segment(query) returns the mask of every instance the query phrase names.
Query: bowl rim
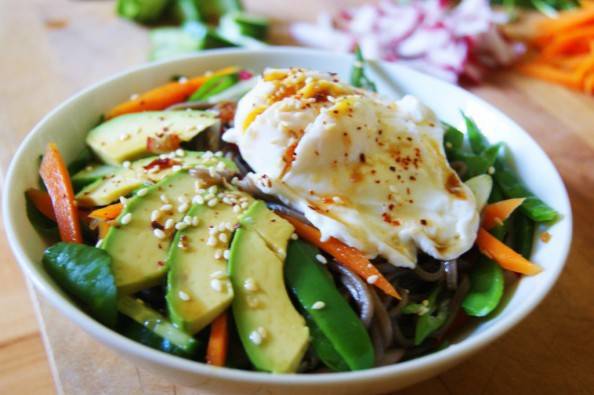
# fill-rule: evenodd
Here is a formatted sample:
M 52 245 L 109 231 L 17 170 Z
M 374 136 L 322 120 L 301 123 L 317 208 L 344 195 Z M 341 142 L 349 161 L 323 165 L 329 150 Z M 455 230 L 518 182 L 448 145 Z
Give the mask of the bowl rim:
M 556 282 L 566 262 L 572 239 L 572 213 L 566 188 L 557 170 L 549 157 L 527 132 L 499 110 L 481 98 L 459 87 L 431 77 L 433 83 L 444 84 L 486 107 L 497 116 L 517 126 L 544 156 L 551 166 L 562 188 L 562 203 L 567 214 L 561 221 L 565 222 L 566 236 L 561 244 L 560 262 L 547 271 L 552 271 L 546 282 L 537 288 L 533 297 L 529 302 L 511 311 L 496 325 L 486 328 L 479 336 L 467 338 L 442 350 L 404 362 L 360 371 L 340 372 L 320 374 L 277 374 L 228 368 L 214 367 L 206 364 L 177 357 L 145 346 L 126 337 L 94 320 L 61 294 L 55 291 L 35 269 L 35 264 L 26 256 L 24 248 L 18 241 L 11 211 L 12 182 L 18 175 L 18 165 L 25 149 L 48 121 L 82 96 L 89 93 L 103 85 L 141 71 L 160 67 L 164 64 L 203 59 L 222 54 L 234 55 L 249 53 L 254 56 L 268 55 L 297 54 L 304 56 L 329 56 L 326 51 L 295 47 L 277 46 L 254 50 L 230 48 L 213 50 L 163 61 L 142 64 L 103 79 L 76 93 L 47 113 L 22 140 L 10 163 L 4 183 L 2 209 L 6 235 L 11 249 L 19 265 L 27 277 L 47 300 L 63 314 L 96 339 L 123 354 L 130 354 L 137 358 L 185 372 L 198 374 L 226 381 L 298 386 L 308 385 L 327 385 L 369 381 L 431 368 L 450 362 L 458 361 L 491 343 L 514 327 L 540 304 Z M 337 53 L 336 58 L 351 56 Z M 418 75 L 428 76 L 417 71 L 411 70 Z M 378 64 L 383 62 L 370 62 Z

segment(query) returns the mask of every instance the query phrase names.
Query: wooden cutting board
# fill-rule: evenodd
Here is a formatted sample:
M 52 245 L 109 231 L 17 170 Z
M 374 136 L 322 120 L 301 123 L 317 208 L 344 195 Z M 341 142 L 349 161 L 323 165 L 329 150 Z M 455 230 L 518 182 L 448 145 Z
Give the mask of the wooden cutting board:
M 504 111 L 528 131 L 552 158 L 566 182 L 572 201 L 575 218 L 573 249 L 566 268 L 554 290 L 535 312 L 507 335 L 467 362 L 438 377 L 409 388 L 402 394 L 520 394 L 536 391 L 543 394 L 594 393 L 594 338 L 592 334 L 594 322 L 594 249 L 593 220 L 594 216 L 594 104 L 591 98 L 558 87 L 505 72 L 494 76 L 488 83 L 473 91 Z M 112 2 L 103 1 L 31 0 L 0 0 L 0 40 L 4 52 L 0 66 L 3 84 L 0 100 L 0 157 L 3 175 L 10 157 L 31 126 L 46 112 L 75 91 L 124 68 L 141 63 L 145 59 L 147 44 L 146 32 L 134 25 L 114 18 Z M 29 315 L 18 313 L 22 308 L 14 303 L 22 289 L 18 273 L 12 269 L 0 272 L 0 306 L 4 312 L 0 337 L 0 393 L 129 394 L 201 393 L 200 391 L 176 386 L 137 367 L 96 342 L 31 292 L 55 385 L 54 390 L 42 376 L 47 374 L 44 360 L 31 360 L 38 350 Z M 251 10 L 278 18 L 313 19 L 318 11 L 361 1 L 332 1 L 302 0 L 297 3 L 271 0 L 246 1 Z M 282 23 L 276 23 L 274 36 L 277 42 L 285 42 L 287 35 Z M 12 257 L 3 238 L 0 250 L 6 258 Z

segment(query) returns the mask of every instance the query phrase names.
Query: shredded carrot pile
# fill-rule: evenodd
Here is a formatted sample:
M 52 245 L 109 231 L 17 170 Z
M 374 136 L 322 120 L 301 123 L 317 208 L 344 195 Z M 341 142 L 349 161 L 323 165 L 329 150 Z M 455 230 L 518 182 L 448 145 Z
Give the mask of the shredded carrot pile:
M 582 8 L 564 12 L 557 18 L 544 20 L 539 23 L 536 30 L 537 32 L 531 43 L 537 53 L 517 66 L 518 70 L 523 74 L 555 83 L 590 94 L 594 93 L 594 2 L 582 2 Z

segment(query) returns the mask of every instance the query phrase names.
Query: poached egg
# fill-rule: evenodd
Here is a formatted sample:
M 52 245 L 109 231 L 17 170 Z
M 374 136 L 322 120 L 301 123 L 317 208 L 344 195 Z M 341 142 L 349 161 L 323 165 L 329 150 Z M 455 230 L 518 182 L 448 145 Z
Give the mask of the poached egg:
M 264 72 L 255 87 L 239 101 L 233 127 L 224 134 L 224 140 L 237 145 L 243 158 L 254 171 L 248 175 L 262 192 L 275 196 L 291 207 L 302 212 L 309 221 L 320 230 L 323 240 L 332 237 L 360 250 L 370 258 L 381 256 L 396 266 L 413 268 L 416 264 L 418 249 L 440 260 L 454 259 L 470 249 L 474 243 L 479 225 L 479 212 L 473 195 L 449 165 L 442 146 L 444 132 L 434 113 L 412 96 L 406 96 L 397 101 L 384 100 L 377 95 L 342 83 L 335 74 L 299 69 L 271 69 Z

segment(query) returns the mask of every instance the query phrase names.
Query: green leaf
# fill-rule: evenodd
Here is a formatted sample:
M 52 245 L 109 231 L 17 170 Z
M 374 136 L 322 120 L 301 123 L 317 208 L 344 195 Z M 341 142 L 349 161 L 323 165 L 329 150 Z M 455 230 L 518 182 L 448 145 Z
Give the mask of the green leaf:
M 83 304 L 84 308 L 88 310 L 90 315 L 106 325 L 114 327 L 117 317 L 117 290 L 114 277 L 111 268 L 111 257 L 103 250 L 83 244 L 76 244 L 60 242 L 44 250 L 43 266 L 53 279 L 66 291 Z
M 116 12 L 121 17 L 142 23 L 150 23 L 158 21 L 161 17 L 169 4 L 171 0 L 118 0 L 116 4 Z
M 465 312 L 470 316 L 481 317 L 485 316 L 492 312 L 499 304 L 503 295 L 504 283 L 503 271 L 499 265 L 486 257 L 481 255 L 477 261 L 475 266 L 470 273 L 470 289 L 463 301 L 462 306 Z
M 469 117 L 464 113 L 462 113 L 465 123 L 468 137 L 470 145 L 472 149 L 475 154 L 480 154 L 488 148 L 490 144 L 480 130 L 473 119 Z

